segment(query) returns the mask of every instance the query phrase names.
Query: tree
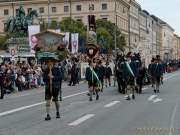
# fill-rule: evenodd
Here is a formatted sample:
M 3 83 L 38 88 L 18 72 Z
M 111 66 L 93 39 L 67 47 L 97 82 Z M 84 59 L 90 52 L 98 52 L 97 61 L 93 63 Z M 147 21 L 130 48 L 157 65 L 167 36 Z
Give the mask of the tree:
M 48 25 L 50 25 L 49 28 L 52 29 L 57 29 L 58 28 L 58 24 L 57 21 L 53 20 L 54 21 L 50 21 L 52 22 Z
M 110 47 L 112 39 L 113 38 L 109 32 L 104 28 L 97 28 L 96 32 L 97 34 L 97 41 L 99 45 L 100 45 L 102 49 L 112 50 L 113 48 L 111 45 Z
M 111 36 L 109 43 L 110 48 L 109 46 L 110 51 L 113 49 L 115 49 L 115 31 L 116 33 L 117 40 L 116 38 L 117 44 L 117 48 L 121 48 L 119 49 L 123 50 L 126 44 L 125 39 L 125 37 L 121 34 L 120 30 L 116 25 L 109 21 L 107 20 L 100 19 L 96 20 L 96 25 L 97 29 L 102 28 L 106 30 Z
M 86 27 L 81 21 L 77 21 L 70 18 L 66 18 L 59 23 L 61 31 L 65 32 L 78 33 L 79 33 L 79 41 L 80 47 L 84 47 L 83 45 L 87 44 L 86 43 L 86 36 L 87 38 L 86 34 L 87 36 L 86 31 Z
M 7 48 L 6 40 L 9 38 L 6 36 L 0 36 L 0 49 L 6 50 Z

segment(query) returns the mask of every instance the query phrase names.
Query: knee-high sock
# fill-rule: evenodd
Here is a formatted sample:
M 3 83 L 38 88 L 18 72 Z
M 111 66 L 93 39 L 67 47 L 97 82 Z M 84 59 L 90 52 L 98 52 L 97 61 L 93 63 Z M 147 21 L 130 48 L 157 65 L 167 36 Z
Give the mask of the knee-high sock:
M 59 112 L 59 106 L 60 106 L 58 101 L 56 101 L 55 104 L 56 108 L 56 112 Z
M 46 113 L 49 114 L 50 114 L 50 101 L 48 101 L 50 100 L 46 101 Z

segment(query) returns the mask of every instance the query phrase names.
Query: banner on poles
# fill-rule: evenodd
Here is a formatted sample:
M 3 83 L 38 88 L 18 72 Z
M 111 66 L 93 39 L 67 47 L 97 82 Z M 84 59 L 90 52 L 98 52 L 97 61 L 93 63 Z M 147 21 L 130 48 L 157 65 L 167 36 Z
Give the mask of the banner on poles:
M 66 32 L 64 33 L 65 35 L 63 39 L 63 43 L 64 42 L 66 48 L 68 49 L 69 48 L 69 44 L 70 32 Z
M 37 45 L 38 41 L 36 37 L 34 36 L 32 36 L 40 32 L 40 25 L 30 25 L 32 26 L 28 26 L 29 42 L 29 46 L 30 44 L 31 48 L 33 48 Z
M 72 33 L 71 36 L 71 51 L 73 54 L 78 52 L 79 42 L 79 34 L 77 33 Z

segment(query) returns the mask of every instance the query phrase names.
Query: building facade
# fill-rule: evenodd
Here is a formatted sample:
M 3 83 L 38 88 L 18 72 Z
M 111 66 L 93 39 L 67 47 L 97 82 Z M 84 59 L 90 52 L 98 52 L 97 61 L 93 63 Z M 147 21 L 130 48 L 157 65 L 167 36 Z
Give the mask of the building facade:
M 130 23 L 130 36 L 129 34 L 130 42 L 130 47 L 131 51 L 136 52 L 138 52 L 139 42 L 140 37 L 139 33 L 140 35 L 139 23 L 140 19 L 139 18 L 139 12 L 141 7 L 140 6 L 135 0 L 131 0 L 130 3 L 130 11 L 129 15 Z
M 176 60 L 180 59 L 180 37 L 178 35 L 174 34 L 173 39 L 173 52 L 172 56 L 173 54 L 173 59 L 177 59 Z
M 3 26 L 8 18 L 15 16 L 16 16 L 16 10 L 20 7 L 18 6 L 22 5 L 26 12 L 26 13 L 31 10 L 34 9 L 38 11 L 40 21 L 44 21 L 48 22 L 55 21 L 60 21 L 64 19 L 64 18 L 71 17 L 76 20 L 81 21 L 86 25 L 88 24 L 88 15 L 91 14 L 95 15 L 97 20 L 98 19 L 103 19 L 111 21 L 112 23 L 116 23 L 118 27 L 119 27 L 121 31 L 126 37 L 126 38 L 128 42 L 128 21 L 129 1 L 127 0 L 110 0 L 112 1 L 106 0 L 54 0 L 24 0 L 20 1 L 12 0 L 14 1 L 10 2 L 5 1 L 0 3 L 0 25 Z M 4 31 L 4 27 L 0 27 L 0 32 Z
M 139 12 L 139 22 L 140 28 L 139 26 L 140 30 L 140 34 L 139 32 L 140 36 L 139 41 L 138 52 L 140 52 L 142 59 L 142 61 L 146 62 L 145 63 L 145 65 L 148 65 L 149 64 L 147 59 L 146 54 L 147 54 L 149 50 L 148 49 L 148 42 L 146 34 L 147 36 L 147 14 L 141 10 Z
M 166 61 L 167 61 L 173 58 L 173 44 L 174 30 L 171 26 L 164 22 L 161 23 L 162 27 L 162 43 L 161 58 Z

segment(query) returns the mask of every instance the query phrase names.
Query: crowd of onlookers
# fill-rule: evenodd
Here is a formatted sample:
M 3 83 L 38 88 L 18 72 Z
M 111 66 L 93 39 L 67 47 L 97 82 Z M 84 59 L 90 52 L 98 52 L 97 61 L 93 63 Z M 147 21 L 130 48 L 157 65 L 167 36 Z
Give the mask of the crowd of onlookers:
M 22 62 L 18 62 L 14 63 L 13 61 L 4 61 L 4 62 L 0 64 L 0 84 L 6 91 L 6 93 L 10 93 L 16 91 L 21 91 L 36 88 L 38 88 L 44 85 L 42 76 L 43 74 L 43 69 L 44 69 L 46 65 L 42 64 L 28 64 L 30 63 L 24 61 Z M 69 86 L 78 84 L 81 78 L 81 63 L 84 62 L 88 62 L 88 58 L 86 54 L 83 54 L 80 53 L 76 54 L 69 54 L 66 59 L 59 63 L 59 67 L 62 69 L 63 75 L 63 80 L 68 81 Z M 164 62 L 164 64 L 166 68 L 166 72 L 172 72 L 180 68 L 180 60 L 172 60 L 168 62 Z M 116 57 L 112 55 L 100 54 L 98 57 L 101 61 L 107 63 L 114 62 Z
M 43 85 L 42 76 L 42 72 L 41 65 L 31 65 L 25 62 L 25 61 L 21 63 L 22 62 L 18 62 L 15 64 L 14 62 L 8 61 L 4 61 L 0 66 L 0 70 L 1 76 L 0 80 L 1 86 L 5 89 L 7 93 L 10 93 L 16 91 L 21 91 L 29 89 L 41 87 L 39 86 Z

